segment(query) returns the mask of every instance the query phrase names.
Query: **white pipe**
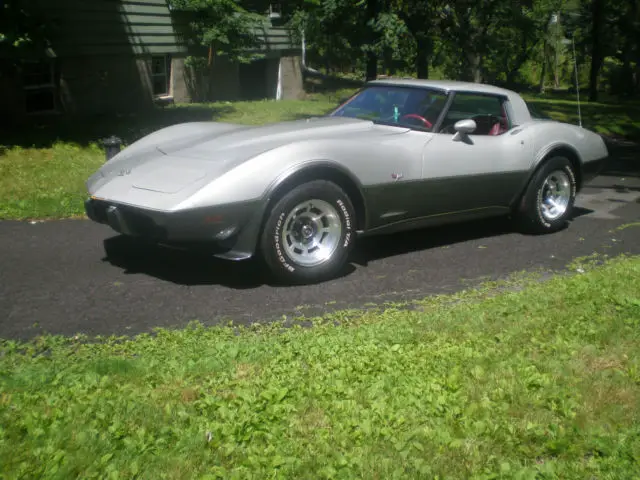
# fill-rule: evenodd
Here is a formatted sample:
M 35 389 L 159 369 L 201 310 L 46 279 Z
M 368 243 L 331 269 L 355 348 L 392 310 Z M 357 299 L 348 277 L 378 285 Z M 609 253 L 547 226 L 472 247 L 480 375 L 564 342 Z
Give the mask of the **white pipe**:
M 302 30 L 302 56 L 301 61 L 303 70 L 305 70 L 312 73 L 319 74 L 321 75 L 321 72 L 312 68 L 308 67 L 306 63 L 306 45 L 304 28 L 300 30 Z
M 276 100 L 281 100 L 282 98 L 282 58 L 279 59 L 278 72 L 277 81 L 276 96 Z

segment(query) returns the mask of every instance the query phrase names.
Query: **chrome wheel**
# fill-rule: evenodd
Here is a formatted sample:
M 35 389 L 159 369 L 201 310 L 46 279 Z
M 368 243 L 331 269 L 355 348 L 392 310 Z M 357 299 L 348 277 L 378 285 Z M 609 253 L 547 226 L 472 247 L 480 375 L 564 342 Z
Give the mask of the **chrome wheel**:
M 342 226 L 339 214 L 333 206 L 324 200 L 314 199 L 299 204 L 291 210 L 284 223 L 283 234 L 283 243 L 284 249 L 291 260 L 300 266 L 311 267 L 318 265 L 330 259 L 339 244 L 342 232 Z
M 548 221 L 553 221 L 564 215 L 569 206 L 572 188 L 570 179 L 565 171 L 557 170 L 550 173 L 545 180 L 541 188 L 541 192 L 539 196 L 539 209 L 544 218 Z

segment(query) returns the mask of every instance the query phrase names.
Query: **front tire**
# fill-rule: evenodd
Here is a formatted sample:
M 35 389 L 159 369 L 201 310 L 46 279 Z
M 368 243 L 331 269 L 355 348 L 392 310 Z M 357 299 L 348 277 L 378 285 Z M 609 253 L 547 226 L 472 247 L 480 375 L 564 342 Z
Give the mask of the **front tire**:
M 341 188 L 329 181 L 319 180 L 302 184 L 296 187 L 277 201 L 270 210 L 261 236 L 260 247 L 262 257 L 270 270 L 278 280 L 294 284 L 319 282 L 336 276 L 345 265 L 355 240 L 355 211 L 351 201 Z
M 573 209 L 577 192 L 576 177 L 572 163 L 566 157 L 556 156 L 545 162 L 535 173 L 520 202 L 516 217 L 522 229 L 531 233 L 552 233 L 565 227 Z

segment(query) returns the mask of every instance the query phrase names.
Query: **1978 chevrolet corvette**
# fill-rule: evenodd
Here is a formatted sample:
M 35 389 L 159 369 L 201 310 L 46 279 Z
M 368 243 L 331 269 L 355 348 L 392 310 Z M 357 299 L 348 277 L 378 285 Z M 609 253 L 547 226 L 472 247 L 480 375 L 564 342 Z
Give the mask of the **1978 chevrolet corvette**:
M 206 246 L 213 255 L 236 261 L 259 255 L 273 273 L 285 282 L 306 283 L 332 278 L 344 265 L 357 237 L 401 231 L 450 222 L 505 215 L 533 233 L 554 232 L 569 220 L 577 191 L 599 172 L 609 152 L 600 136 L 581 127 L 549 120 L 535 113 L 517 93 L 489 85 L 458 82 L 392 79 L 371 81 L 335 110 L 323 117 L 258 126 L 248 126 L 215 122 L 192 122 L 167 127 L 138 140 L 112 158 L 87 180 L 86 214 L 94 221 L 110 225 L 117 232 L 179 247 Z

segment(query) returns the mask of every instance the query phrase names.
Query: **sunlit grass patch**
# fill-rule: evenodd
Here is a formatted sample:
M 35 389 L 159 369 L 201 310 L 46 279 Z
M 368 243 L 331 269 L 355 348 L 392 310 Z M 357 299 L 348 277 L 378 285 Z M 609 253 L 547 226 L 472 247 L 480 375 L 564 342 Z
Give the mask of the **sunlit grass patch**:
M 69 217 L 82 213 L 83 201 L 85 197 L 85 181 L 100 165 L 104 160 L 104 153 L 96 144 L 83 147 L 70 143 L 57 142 L 49 148 L 27 148 L 15 147 L 0 153 L 0 219 L 53 218 Z
M 499 283 L 452 297 L 442 296 L 424 303 L 424 310 L 395 309 L 340 312 L 312 320 L 313 328 L 266 325 L 245 328 L 192 326 L 183 330 L 158 330 L 157 334 L 89 342 L 84 338 L 43 337 L 31 343 L 3 342 L 0 360 L 0 462 L 7 477 L 65 478 L 107 476 L 156 478 L 435 478 L 632 478 L 640 468 L 640 260 L 636 257 L 585 265 L 584 273 L 543 280 L 517 277 L 518 291 L 506 290 Z

